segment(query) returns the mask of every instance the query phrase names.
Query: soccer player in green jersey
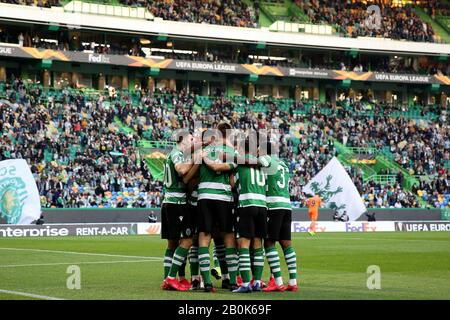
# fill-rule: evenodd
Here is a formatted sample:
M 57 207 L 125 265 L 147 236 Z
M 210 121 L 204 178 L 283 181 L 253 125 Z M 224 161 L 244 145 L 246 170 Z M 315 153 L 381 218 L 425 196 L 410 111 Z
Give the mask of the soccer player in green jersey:
M 291 242 L 291 229 L 292 213 L 289 190 L 289 171 L 287 165 L 277 156 L 272 153 L 272 142 L 266 144 L 262 144 L 263 148 L 260 147 L 259 152 L 260 156 L 258 159 L 259 164 L 264 167 L 267 174 L 267 186 L 266 199 L 268 210 L 267 220 L 268 230 L 268 235 L 264 242 L 266 256 L 272 273 L 274 277 L 274 281 L 270 281 L 268 287 L 263 289 L 264 292 L 283 291 L 297 291 L 297 261 L 296 254 Z M 289 284 L 287 288 L 284 286 L 281 271 L 280 260 L 276 246 L 276 242 L 279 242 L 282 248 L 288 269 L 289 275 Z
M 217 229 L 223 239 L 225 246 L 225 255 L 227 270 L 222 270 L 222 275 L 229 274 L 229 282 L 223 281 L 221 286 L 224 288 L 236 289 L 237 261 L 237 255 L 235 246 L 233 209 L 232 204 L 232 197 L 230 181 L 230 172 L 235 169 L 236 165 L 233 160 L 236 152 L 229 144 L 227 137 L 231 132 L 231 126 L 225 122 L 218 125 L 215 139 L 203 150 L 203 162 L 200 167 L 200 183 L 198 188 L 199 240 L 199 246 L 198 253 L 200 270 L 204 283 L 204 290 L 207 292 L 214 292 L 210 276 L 210 259 L 209 246 L 211 241 L 212 233 Z M 223 152 L 229 155 L 230 161 L 225 162 L 218 158 L 218 152 Z
M 198 186 L 199 178 L 198 174 L 199 164 L 194 163 L 193 167 L 189 171 L 183 178 L 183 182 L 187 185 L 188 197 L 188 204 L 187 208 L 190 212 L 193 228 L 193 242 L 191 247 L 189 251 L 188 257 L 190 266 L 191 276 L 191 283 L 190 290 L 199 290 L 201 287 L 201 279 L 199 270 L 198 253 L 198 219 L 197 208 Z
M 187 174 L 193 168 L 194 164 L 192 158 L 186 156 L 186 149 L 190 151 L 192 136 L 187 133 L 178 136 L 177 144 L 169 154 L 165 165 L 164 174 L 164 197 L 161 212 L 161 235 L 162 239 L 167 239 L 167 247 L 164 259 L 164 280 L 161 288 L 168 290 L 173 290 L 184 291 L 190 288 L 185 284 L 181 284 L 176 278 L 177 273 L 185 262 L 189 250 L 192 244 L 193 229 L 192 224 L 191 211 L 187 210 L 186 199 L 186 185 L 183 181 L 183 176 Z
M 241 165 L 239 161 L 236 176 L 236 183 L 239 195 L 238 200 L 236 235 L 239 248 L 239 268 L 243 283 L 241 287 L 233 291 L 236 293 L 246 293 L 254 291 L 262 291 L 262 285 L 261 280 L 264 264 L 264 257 L 263 240 L 266 236 L 267 228 L 266 185 L 265 176 L 258 166 Z M 240 154 L 245 153 L 245 157 L 249 159 L 253 158 L 256 165 L 257 160 L 256 147 L 253 148 L 255 152 L 252 152 L 252 146 L 256 146 L 256 142 L 248 138 L 245 141 L 245 147 L 241 150 Z M 250 287 L 251 273 L 250 244 L 254 252 L 253 266 L 254 272 L 253 274 L 254 278 L 253 286 Z

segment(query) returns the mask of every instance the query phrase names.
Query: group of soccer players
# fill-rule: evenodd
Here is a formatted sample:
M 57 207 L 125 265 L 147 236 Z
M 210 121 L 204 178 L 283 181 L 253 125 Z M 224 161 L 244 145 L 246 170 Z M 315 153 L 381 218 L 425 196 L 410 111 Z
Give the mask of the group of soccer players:
M 177 140 L 177 144 L 167 157 L 164 174 L 164 197 L 161 214 L 162 227 L 161 232 L 162 238 L 168 240 L 164 260 L 164 274 L 163 289 L 183 291 L 194 290 L 215 291 L 211 279 L 210 252 L 209 247 L 213 240 L 222 275 L 222 288 L 238 293 L 242 293 L 263 291 L 268 292 L 297 291 L 297 260 L 295 251 L 291 245 L 291 229 L 292 213 L 289 194 L 289 172 L 286 164 L 273 153 L 274 143 L 258 136 L 244 135 L 238 144 L 231 142 L 232 129 L 228 123 L 219 123 L 216 130 L 206 130 L 200 135 L 183 134 Z M 285 286 L 281 273 L 280 259 L 276 245 L 277 241 L 281 245 L 289 274 L 289 282 Z M 267 259 L 272 275 L 267 287 L 262 280 L 265 259 Z M 191 283 L 185 279 L 184 269 L 188 259 L 191 275 Z

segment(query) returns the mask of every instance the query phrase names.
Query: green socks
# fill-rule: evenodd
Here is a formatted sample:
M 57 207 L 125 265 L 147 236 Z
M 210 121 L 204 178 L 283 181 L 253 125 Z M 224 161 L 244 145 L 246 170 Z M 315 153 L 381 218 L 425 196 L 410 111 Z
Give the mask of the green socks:
M 185 265 L 185 261 L 188 254 L 189 250 L 182 247 L 178 247 L 174 253 L 173 255 L 171 269 L 170 267 L 169 273 L 169 277 L 174 278 L 175 278 L 177 274 L 180 270 L 181 266 Z M 179 274 L 183 277 L 185 275 Z
M 228 274 L 228 271 L 226 257 L 226 252 L 225 245 L 221 244 L 219 245 L 215 245 L 213 249 L 215 250 L 216 256 L 221 270 L 221 274 L 224 275 Z M 216 268 L 217 266 L 216 261 L 214 261 L 214 264 Z
M 238 257 L 236 248 L 226 248 L 225 250 L 225 254 L 227 270 L 226 270 L 229 274 L 230 280 L 230 284 L 235 286 L 236 282 L 236 278 L 238 273 L 238 266 L 239 268 L 238 261 Z M 224 274 L 224 271 L 222 271 L 222 274 Z
M 289 274 L 290 284 L 296 282 L 297 276 L 297 261 L 296 254 L 293 248 L 289 247 L 284 250 L 284 254 Z
M 248 248 L 240 248 L 239 251 L 239 268 L 241 276 L 243 281 L 243 285 L 245 286 L 249 285 L 251 277 L 251 264 L 249 250 Z
M 190 267 L 191 277 L 194 277 L 199 276 L 199 268 L 198 251 L 198 247 L 196 246 L 192 246 L 190 249 L 188 257 L 189 259 L 189 263 Z
M 252 248 L 250 248 L 249 251 L 250 255 L 251 269 L 251 273 L 254 277 L 255 271 L 254 266 L 254 262 L 255 250 Z
M 254 249 L 253 269 L 253 272 L 254 280 L 257 281 L 261 280 L 264 266 L 264 250 L 263 248 Z
M 280 264 L 280 260 L 278 252 L 275 246 L 270 247 L 266 248 L 266 255 L 271 272 L 273 275 L 278 286 L 282 283 L 282 277 Z
M 200 272 L 203 278 L 204 283 L 207 284 L 213 284 L 211 283 L 210 274 L 210 257 L 209 248 L 207 247 L 199 247 L 198 252 L 198 258 L 199 262 Z
M 170 269 L 172 265 L 172 258 L 175 251 L 171 249 L 166 249 L 164 257 L 164 279 L 166 279 L 169 273 Z

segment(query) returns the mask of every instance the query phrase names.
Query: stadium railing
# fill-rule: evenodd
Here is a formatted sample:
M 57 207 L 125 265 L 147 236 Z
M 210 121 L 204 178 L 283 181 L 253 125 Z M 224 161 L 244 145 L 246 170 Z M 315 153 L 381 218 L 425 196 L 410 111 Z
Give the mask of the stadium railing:
M 354 151 L 352 150 L 353 148 L 348 147 L 336 140 L 334 140 L 334 145 L 339 154 L 338 159 L 342 160 L 345 164 L 352 166 L 354 166 L 355 165 L 351 163 L 351 159 L 353 159 L 356 155 Z M 357 167 L 361 168 L 363 172 L 363 178 L 367 179 L 370 177 L 376 176 L 377 172 L 371 167 L 362 163 L 358 163 Z
M 369 177 L 362 182 L 366 183 L 370 181 L 374 181 L 374 182 L 383 186 L 387 184 L 393 185 L 396 181 L 396 175 L 382 175 L 378 174 L 370 177 Z
M 148 149 L 169 149 L 173 148 L 176 144 L 175 142 L 169 141 L 165 141 L 159 140 L 157 141 L 141 140 L 138 144 L 140 147 Z
M 99 15 L 104 15 L 137 19 L 154 20 L 154 16 L 147 8 L 143 7 L 134 7 L 118 5 L 104 4 L 99 3 L 94 1 L 87 1 L 85 0 L 81 1 L 75 0 L 68 3 L 63 7 L 64 11 L 75 13 L 83 13 Z

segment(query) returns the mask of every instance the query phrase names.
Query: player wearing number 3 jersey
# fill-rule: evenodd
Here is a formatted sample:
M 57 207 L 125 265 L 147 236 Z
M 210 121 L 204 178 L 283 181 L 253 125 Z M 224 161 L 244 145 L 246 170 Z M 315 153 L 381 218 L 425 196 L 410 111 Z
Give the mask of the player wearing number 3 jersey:
M 268 210 L 268 217 L 267 221 L 268 229 L 268 235 L 264 242 L 265 251 L 268 262 L 275 280 L 270 282 L 267 288 L 262 290 L 266 292 L 277 291 L 297 291 L 297 260 L 295 251 L 291 244 L 291 231 L 292 211 L 290 202 L 289 185 L 289 170 L 285 163 L 275 155 L 271 155 L 271 144 L 269 143 L 266 150 L 260 147 L 260 155 L 258 162 L 264 167 L 267 174 L 267 184 L 266 199 Z M 282 247 L 289 273 L 289 284 L 287 288 L 283 285 L 279 255 L 275 246 L 278 241 Z

